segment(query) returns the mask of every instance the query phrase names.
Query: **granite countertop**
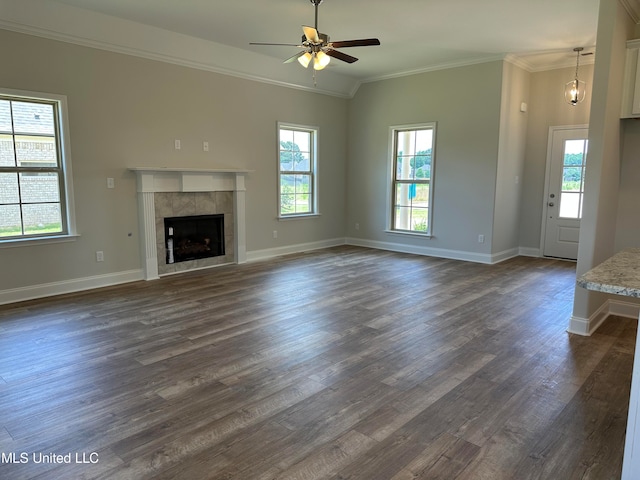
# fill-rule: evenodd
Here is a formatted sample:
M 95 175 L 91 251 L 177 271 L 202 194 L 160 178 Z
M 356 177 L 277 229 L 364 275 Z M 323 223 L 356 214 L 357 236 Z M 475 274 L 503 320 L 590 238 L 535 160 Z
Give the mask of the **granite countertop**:
M 640 298 L 640 248 L 630 248 L 622 251 L 587 272 L 577 279 L 577 284 L 582 287 L 591 290 L 631 297 Z

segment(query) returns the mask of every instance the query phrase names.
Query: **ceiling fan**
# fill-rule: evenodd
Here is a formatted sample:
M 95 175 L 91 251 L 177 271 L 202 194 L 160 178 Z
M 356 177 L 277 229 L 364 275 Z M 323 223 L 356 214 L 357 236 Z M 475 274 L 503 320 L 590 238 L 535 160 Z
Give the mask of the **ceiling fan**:
M 339 48 L 380 45 L 380 41 L 376 38 L 340 41 L 331 42 L 328 35 L 319 32 L 318 27 L 318 7 L 324 0 L 309 0 L 315 6 L 315 27 L 303 26 L 302 27 L 304 33 L 299 44 L 266 43 L 254 42 L 249 44 L 254 45 L 294 46 L 302 49 L 301 51 L 284 61 L 284 63 L 289 63 L 297 60 L 303 67 L 307 68 L 313 59 L 313 66 L 315 70 L 321 70 L 327 66 L 332 58 L 343 61 L 347 63 L 354 63 L 359 59 L 337 50 Z

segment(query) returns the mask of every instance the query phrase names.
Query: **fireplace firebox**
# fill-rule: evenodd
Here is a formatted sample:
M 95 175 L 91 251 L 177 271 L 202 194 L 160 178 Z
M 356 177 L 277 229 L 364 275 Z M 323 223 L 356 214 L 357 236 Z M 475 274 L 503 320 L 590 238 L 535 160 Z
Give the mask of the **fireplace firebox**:
M 202 215 L 164 218 L 166 257 L 166 263 L 169 264 L 199 259 L 225 255 L 224 214 L 215 214 L 213 215 Z

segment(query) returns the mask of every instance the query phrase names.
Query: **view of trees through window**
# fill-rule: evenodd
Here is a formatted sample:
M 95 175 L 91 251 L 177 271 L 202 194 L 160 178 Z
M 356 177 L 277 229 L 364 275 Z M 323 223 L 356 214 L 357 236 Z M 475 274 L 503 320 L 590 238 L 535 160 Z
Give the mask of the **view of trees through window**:
M 430 211 L 433 159 L 433 144 L 435 125 L 431 125 L 420 128 L 407 130 L 398 130 L 394 132 L 394 170 L 393 189 L 394 193 L 393 204 L 393 217 L 392 226 L 393 230 L 421 233 L 426 234 L 430 232 Z
M 584 180 L 588 142 L 585 138 L 581 140 L 565 140 L 562 179 L 562 187 L 560 197 L 560 203 L 559 216 L 562 218 L 570 218 L 579 219 L 582 215 L 582 208 L 584 188 Z
M 306 130 L 280 127 L 279 132 L 279 215 L 283 216 L 290 215 L 314 213 L 314 154 L 315 130 Z

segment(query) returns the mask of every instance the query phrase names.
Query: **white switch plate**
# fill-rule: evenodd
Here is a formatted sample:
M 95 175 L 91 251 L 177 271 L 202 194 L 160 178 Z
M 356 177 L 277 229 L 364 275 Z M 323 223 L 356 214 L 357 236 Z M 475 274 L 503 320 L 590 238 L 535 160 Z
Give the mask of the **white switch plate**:
M 209 142 L 205 141 L 203 143 L 203 150 L 204 152 L 208 152 L 209 150 Z
M 108 177 L 107 180 L 107 188 L 109 189 L 113 189 L 115 186 L 114 178 Z
M 176 139 L 175 142 L 175 150 L 180 150 L 181 148 L 181 141 L 178 139 Z

